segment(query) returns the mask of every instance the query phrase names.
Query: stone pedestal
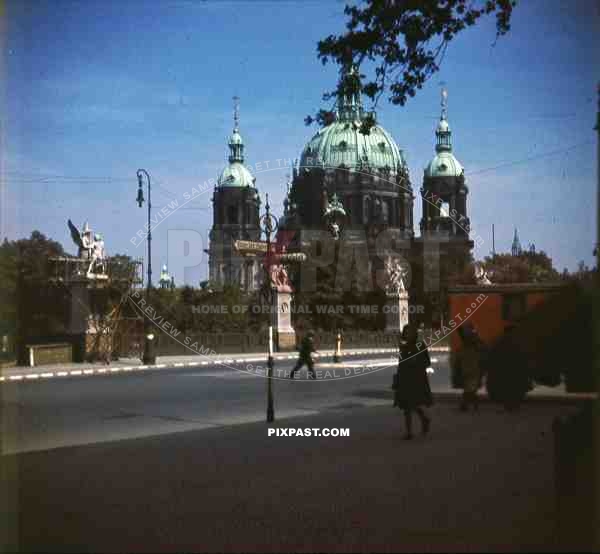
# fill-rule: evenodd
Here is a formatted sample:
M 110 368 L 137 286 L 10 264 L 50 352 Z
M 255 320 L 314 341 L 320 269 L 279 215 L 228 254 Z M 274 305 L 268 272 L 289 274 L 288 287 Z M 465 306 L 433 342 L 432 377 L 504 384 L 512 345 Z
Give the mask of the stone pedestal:
M 94 314 L 93 305 L 91 298 L 91 291 L 89 287 L 90 280 L 82 279 L 73 282 L 70 286 L 70 308 L 69 333 L 73 347 L 73 362 L 79 362 L 90 361 L 96 359 L 105 359 L 112 350 L 112 334 L 103 329 L 98 314 Z
M 405 326 L 409 321 L 408 293 L 404 290 L 399 292 L 391 292 L 386 294 L 386 302 L 384 310 L 386 314 L 386 323 L 385 332 L 392 334 L 400 334 Z
M 70 310 L 69 333 L 73 335 L 78 335 L 87 333 L 88 329 L 88 320 L 90 312 L 90 292 L 85 281 L 73 281 L 70 287 Z
M 273 297 L 273 308 L 274 326 L 276 345 L 278 351 L 284 351 L 295 350 L 296 346 L 296 336 L 295 331 L 291 324 L 291 309 L 292 293 L 275 289 Z
M 70 336 L 73 347 L 73 361 L 80 363 L 86 361 L 87 345 L 88 321 L 90 310 L 90 296 L 86 281 L 82 279 L 81 281 L 75 281 L 71 283 L 69 291 L 70 293 L 70 314 L 68 331 Z

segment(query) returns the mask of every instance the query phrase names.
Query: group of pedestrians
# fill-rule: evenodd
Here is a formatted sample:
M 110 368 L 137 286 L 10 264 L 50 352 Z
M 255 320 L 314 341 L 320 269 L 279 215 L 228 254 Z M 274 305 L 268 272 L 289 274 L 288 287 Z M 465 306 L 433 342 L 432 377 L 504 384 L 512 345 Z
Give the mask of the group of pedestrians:
M 434 404 L 427 372 L 431 364 L 430 356 L 423 340 L 420 340 L 418 330 L 414 325 L 408 324 L 403 328 L 398 368 L 394 381 L 394 405 L 401 409 L 404 414 L 406 432 L 404 438 L 410 441 L 413 437 L 413 414 L 417 415 L 420 420 L 422 434 L 428 434 L 431 424 L 431 419 L 424 410 Z M 478 409 L 478 399 L 477 392 L 481 384 L 481 375 L 479 359 L 482 343 L 474 327 L 468 322 L 459 328 L 459 334 L 463 343 L 461 368 L 462 366 L 463 393 L 460 404 L 460 411 L 467 411 L 471 406 L 476 412 Z
M 428 434 L 432 421 L 423 408 L 429 407 L 434 403 L 428 377 L 427 370 L 431 364 L 429 353 L 416 326 L 409 324 L 403 328 L 398 367 L 394 380 L 394 404 L 404 412 L 406 432 L 404 438 L 408 440 L 413 439 L 413 414 L 417 415 L 420 421 L 422 434 Z M 473 325 L 468 322 L 457 329 L 463 344 L 461 355 L 461 365 L 463 393 L 460 404 L 460 411 L 467 411 L 471 406 L 475 412 L 479 409 L 477 392 L 481 385 L 481 375 L 479 359 L 482 343 Z M 298 360 L 291 372 L 290 379 L 306 364 L 309 378 L 316 379 L 312 354 L 315 350 L 313 331 L 308 331 L 301 342 Z

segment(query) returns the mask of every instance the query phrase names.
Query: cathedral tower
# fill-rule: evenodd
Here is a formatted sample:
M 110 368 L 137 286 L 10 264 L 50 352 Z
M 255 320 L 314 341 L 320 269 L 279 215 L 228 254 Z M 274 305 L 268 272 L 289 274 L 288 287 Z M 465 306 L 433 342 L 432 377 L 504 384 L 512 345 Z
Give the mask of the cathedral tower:
M 217 287 L 228 285 L 238 286 L 247 291 L 255 290 L 259 287 L 261 275 L 258 260 L 254 258 L 246 258 L 238 253 L 234 241 L 241 240 L 259 241 L 260 237 L 259 216 L 260 199 L 255 184 L 256 180 L 244 164 L 244 143 L 239 131 L 239 109 L 238 98 L 234 96 L 234 127 L 228 143 L 229 149 L 228 165 L 224 168 L 219 177 L 213 193 L 213 225 L 210 232 L 209 263 L 209 278 L 212 284 Z
M 468 242 L 470 221 L 467 215 L 467 202 L 468 188 L 465 183 L 464 169 L 452 152 L 452 134 L 447 118 L 447 91 L 442 89 L 441 115 L 436 131 L 436 154 L 424 171 L 423 185 L 421 192 L 423 200 L 422 205 L 422 218 L 420 224 L 421 231 L 447 231 L 450 239 L 459 240 Z
M 452 134 L 447 117 L 447 90 L 441 89 L 441 115 L 436 130 L 436 154 L 424 170 L 423 185 L 420 191 L 422 196 L 422 217 L 420 223 L 421 235 L 415 244 L 415 253 L 421 261 L 423 288 L 419 301 L 425 305 L 431 322 L 436 326 L 447 319 L 447 287 L 462 278 L 462 274 L 471 258 L 473 242 L 470 238 L 470 221 L 467 208 L 467 198 L 469 191 L 465 181 L 464 168 L 453 154 Z

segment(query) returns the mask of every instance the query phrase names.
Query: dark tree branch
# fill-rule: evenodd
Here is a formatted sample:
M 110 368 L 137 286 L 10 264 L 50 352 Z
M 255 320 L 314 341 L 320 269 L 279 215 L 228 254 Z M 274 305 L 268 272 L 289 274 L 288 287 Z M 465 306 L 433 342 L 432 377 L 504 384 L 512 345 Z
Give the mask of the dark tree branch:
M 375 63 L 374 78 L 361 84 L 361 92 L 372 100 L 374 109 L 386 90 L 390 93 L 389 100 L 392 104 L 403 105 L 438 71 L 450 43 L 457 34 L 476 23 L 484 15 L 496 14 L 496 32 L 495 41 L 510 30 L 510 19 L 517 0 L 368 0 L 359 6 L 346 5 L 343 13 L 348 17 L 345 33 L 338 36 L 330 35 L 318 43 L 318 56 L 323 64 L 331 61 L 343 67 L 352 64 L 360 65 L 365 59 Z M 342 79 L 336 89 L 325 94 L 324 99 L 337 101 L 343 94 L 345 85 Z M 308 116 L 305 121 L 309 124 L 316 121 L 322 124 L 330 119 L 324 114 L 332 114 L 332 111 L 321 110 L 314 117 Z M 437 45 L 432 47 L 437 38 Z

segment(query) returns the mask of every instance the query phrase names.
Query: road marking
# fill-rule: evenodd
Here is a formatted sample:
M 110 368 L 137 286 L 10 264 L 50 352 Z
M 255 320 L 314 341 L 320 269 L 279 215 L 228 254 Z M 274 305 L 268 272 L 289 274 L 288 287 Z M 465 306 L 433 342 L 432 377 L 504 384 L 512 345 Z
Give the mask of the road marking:
M 209 378 L 228 379 L 233 379 L 256 378 L 262 376 L 252 373 L 235 371 L 219 372 L 210 372 L 192 373 L 182 374 L 178 376 L 183 377 L 199 377 L 204 378 L 211 377 Z
M 7 376 L 0 376 L 0 382 L 7 381 L 33 380 L 41 378 L 59 377 L 111 373 L 149 369 L 156 369 L 180 367 L 192 367 L 212 365 L 221 366 L 228 364 L 241 364 L 253 362 L 266 362 L 266 356 L 256 358 L 222 359 L 192 362 L 177 362 L 156 364 L 151 366 L 146 365 L 108 368 L 89 369 L 68 371 L 37 373 Z M 345 356 L 370 355 L 389 352 L 395 354 L 398 350 L 390 347 L 370 350 L 350 350 L 344 353 Z M 364 361 L 356 361 L 350 364 L 346 363 L 331 365 L 333 367 L 361 365 L 371 367 L 379 367 L 395 364 L 395 359 L 390 359 L 368 364 Z M 295 354 L 273 356 L 278 361 L 296 359 Z M 331 353 L 315 353 L 313 358 L 324 358 L 329 357 Z M 440 358 L 432 356 L 432 363 L 437 363 Z M 426 370 L 430 374 L 436 371 L 431 367 Z M 322 363 L 320 365 L 330 366 Z

